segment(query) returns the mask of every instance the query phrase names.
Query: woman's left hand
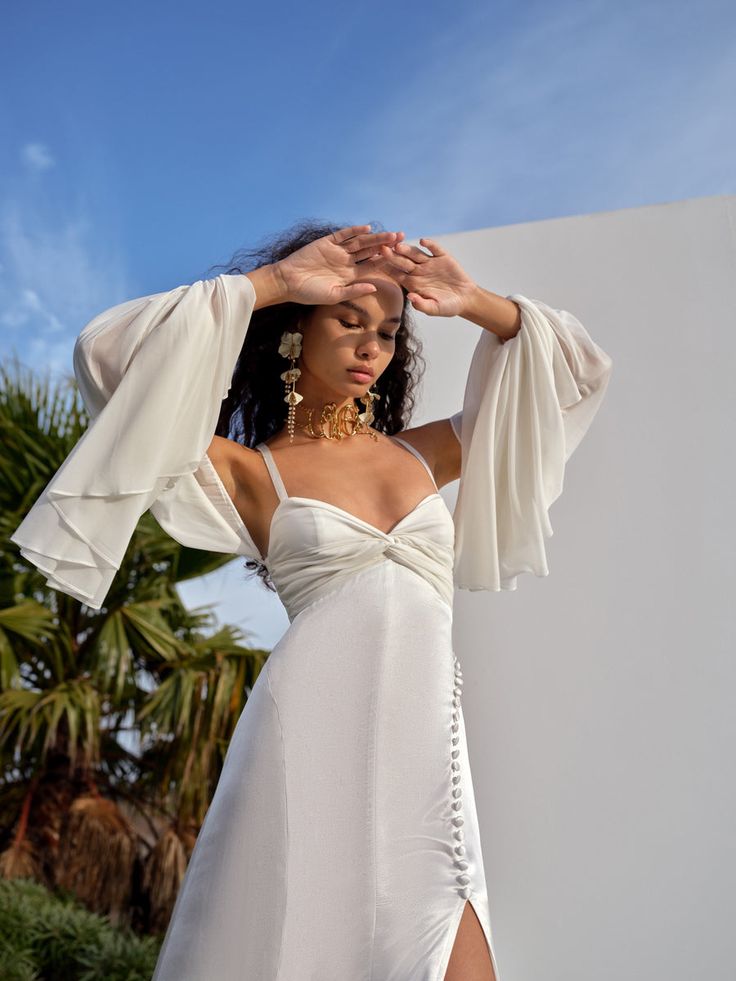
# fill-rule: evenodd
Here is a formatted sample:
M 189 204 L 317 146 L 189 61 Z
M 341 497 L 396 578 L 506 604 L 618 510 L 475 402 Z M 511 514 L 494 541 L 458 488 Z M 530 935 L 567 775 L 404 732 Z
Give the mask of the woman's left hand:
M 476 283 L 467 275 L 457 261 L 432 239 L 422 238 L 419 243 L 430 251 L 430 255 L 421 248 L 399 241 L 392 246 L 382 246 L 380 255 L 368 260 L 368 264 L 374 261 L 407 290 L 409 299 L 415 309 L 430 316 L 461 316 L 478 288 Z

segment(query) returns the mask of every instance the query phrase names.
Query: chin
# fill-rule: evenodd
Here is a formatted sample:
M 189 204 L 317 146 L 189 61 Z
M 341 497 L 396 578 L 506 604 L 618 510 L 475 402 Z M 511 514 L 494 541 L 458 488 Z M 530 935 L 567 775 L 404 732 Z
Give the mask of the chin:
M 343 393 L 343 397 L 364 395 L 371 386 L 373 382 L 369 383 L 356 381 L 352 382 L 348 381 L 347 384 L 341 385 L 339 389 Z

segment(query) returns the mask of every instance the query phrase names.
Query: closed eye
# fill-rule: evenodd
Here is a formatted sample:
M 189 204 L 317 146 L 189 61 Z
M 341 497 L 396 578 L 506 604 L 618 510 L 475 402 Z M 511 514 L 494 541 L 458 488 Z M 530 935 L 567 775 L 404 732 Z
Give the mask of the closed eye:
M 344 326 L 350 328 L 360 328 L 363 326 L 359 323 L 355 324 L 355 323 L 348 322 L 338 318 L 340 323 Z M 384 339 L 390 340 L 394 340 L 395 335 L 389 332 L 379 332 Z

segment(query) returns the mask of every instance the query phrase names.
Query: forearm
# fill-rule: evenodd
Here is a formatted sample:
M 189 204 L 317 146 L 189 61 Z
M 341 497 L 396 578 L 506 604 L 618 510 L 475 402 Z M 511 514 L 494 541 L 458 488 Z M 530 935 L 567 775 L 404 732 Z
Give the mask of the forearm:
M 287 291 L 277 263 L 260 267 L 245 274 L 250 280 L 255 290 L 256 298 L 254 309 L 258 309 L 287 301 Z
M 466 306 L 460 315 L 464 318 L 496 334 L 504 341 L 516 335 L 521 325 L 521 315 L 520 308 L 515 302 L 476 285 L 475 289 L 469 298 Z

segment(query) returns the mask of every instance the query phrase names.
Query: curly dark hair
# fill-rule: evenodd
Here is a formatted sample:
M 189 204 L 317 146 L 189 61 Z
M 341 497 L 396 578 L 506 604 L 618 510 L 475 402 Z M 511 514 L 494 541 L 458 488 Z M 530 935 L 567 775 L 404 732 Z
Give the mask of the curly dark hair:
M 296 330 L 300 319 L 311 306 L 287 301 L 253 311 L 243 346 L 233 373 L 230 390 L 222 404 L 215 434 L 251 447 L 266 441 L 284 426 L 288 409 L 278 377 L 285 368 L 284 359 L 277 353 L 282 332 Z M 403 286 L 404 301 L 400 324 L 395 337 L 395 351 L 390 363 L 372 388 L 381 395 L 374 405 L 373 428 L 390 435 L 405 429 L 415 405 L 417 386 L 425 367 L 421 343 L 415 334 L 411 304 Z M 225 274 L 243 274 L 263 266 L 275 263 L 315 240 L 353 223 L 335 224 L 316 219 L 303 219 L 287 229 L 264 240 L 255 248 L 238 250 L 227 263 L 210 267 L 210 271 L 218 269 Z M 274 589 L 267 568 L 260 562 L 248 560 L 245 568 L 255 570 L 269 588 Z M 374 231 L 384 230 L 374 221 L 371 226 Z M 355 399 L 360 412 L 365 408 Z

